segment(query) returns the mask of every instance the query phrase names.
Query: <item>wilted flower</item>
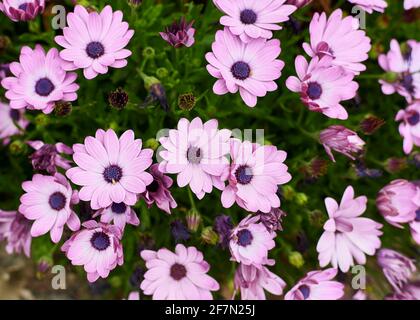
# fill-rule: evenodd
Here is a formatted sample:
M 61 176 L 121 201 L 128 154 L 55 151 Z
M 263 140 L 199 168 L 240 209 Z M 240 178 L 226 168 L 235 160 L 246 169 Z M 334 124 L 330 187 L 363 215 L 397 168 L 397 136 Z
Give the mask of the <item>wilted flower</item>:
M 123 232 L 126 224 L 130 224 L 136 226 L 140 225 L 140 222 L 134 209 L 124 203 L 112 203 L 112 205 L 107 208 L 99 209 L 93 216 L 94 218 L 100 216 L 100 222 L 107 224 L 112 223 L 121 229 Z
M 347 0 L 351 3 L 355 5 L 359 6 L 364 10 L 369 13 L 371 13 L 374 11 L 382 13 L 384 12 L 388 5 L 386 1 L 384 0 Z
M 175 242 L 179 242 L 188 240 L 190 238 L 190 234 L 186 226 L 179 220 L 174 220 L 171 224 L 170 223 L 171 233 L 175 241 Z
M 416 146 L 420 146 L 420 101 L 416 101 L 404 110 L 400 110 L 397 114 L 395 120 L 401 122 L 399 126 L 399 131 L 404 140 L 403 143 L 403 149 L 406 154 L 409 154 L 412 150 L 414 145 Z
M 139 106 L 143 108 L 155 103 L 159 103 L 160 105 L 166 112 L 169 111 L 169 106 L 167 100 L 166 93 L 165 89 L 162 84 L 158 82 L 159 83 L 154 83 L 150 85 L 149 89 L 149 93 L 145 100 L 145 101 Z
M 178 98 L 178 105 L 180 109 L 184 110 L 189 111 L 193 109 L 196 103 L 196 99 L 193 93 L 184 93 L 186 94 L 181 94 Z
M 282 225 L 281 225 L 283 217 L 284 217 L 288 214 L 282 210 L 278 208 L 272 208 L 269 213 L 259 212 L 259 216 L 260 222 L 262 222 L 269 232 L 281 231 L 283 230 Z
M 383 171 L 379 169 L 376 169 L 368 168 L 364 162 L 360 160 L 358 160 L 353 166 L 355 169 L 356 173 L 358 177 L 375 179 L 380 177 L 383 175 Z
M 5 145 L 9 143 L 12 136 L 17 135 L 22 133 L 20 129 L 24 129 L 28 126 L 29 122 L 25 119 L 24 115 L 25 111 L 23 109 L 19 110 L 14 109 L 10 108 L 9 104 L 3 103 L 0 100 L 0 139 L 3 143 Z M 15 125 L 17 124 L 20 128 Z
M 57 167 L 67 170 L 67 169 L 71 168 L 71 161 L 65 158 L 59 154 L 73 155 L 73 149 L 62 143 L 56 143 L 55 145 L 47 144 L 39 140 L 35 141 L 29 141 L 27 142 L 29 146 L 36 150 L 29 158 L 31 159 L 32 165 L 35 170 L 46 171 L 53 176 L 57 171 Z
M 377 130 L 385 124 L 385 120 L 372 115 L 369 115 L 362 120 L 359 125 L 362 132 L 367 135 L 370 135 L 377 131 Z
M 323 145 L 328 155 L 333 162 L 335 162 L 335 159 L 332 153 L 332 149 L 333 150 L 342 154 L 353 160 L 363 151 L 363 147 L 365 143 L 357 134 L 357 133 L 343 126 L 339 125 L 333 125 L 325 129 L 320 132 L 320 141 Z
M 17 211 L 6 211 L 0 210 L 0 241 L 6 240 L 6 251 L 8 254 L 17 253 L 24 253 L 28 257 L 30 257 L 30 253 L 32 237 L 30 232 L 31 226 L 30 220 L 26 219 L 22 214 Z
M 408 281 L 412 275 L 416 270 L 414 260 L 410 259 L 398 252 L 390 249 L 379 249 L 377 256 L 377 261 L 383 272 L 388 281 L 396 292 L 402 292 L 404 286 Z
M 2 0 L 0 3 L 0 10 L 13 21 L 22 21 L 33 20 L 36 16 L 44 11 L 45 5 L 45 0 Z
M 214 225 L 214 230 L 217 232 L 220 246 L 224 249 L 228 247 L 230 239 L 231 232 L 234 226 L 232 222 L 231 217 L 227 215 L 220 215 L 215 218 Z
M 195 30 L 192 26 L 194 21 L 187 23 L 184 16 L 178 21 L 180 22 L 174 21 L 172 25 L 166 28 L 164 32 L 160 32 L 161 37 L 173 47 L 178 48 L 183 46 L 190 47 L 194 44 L 195 40 L 194 38 Z
M 123 109 L 127 104 L 128 102 L 128 95 L 126 91 L 125 91 L 121 88 L 117 88 L 116 90 L 109 93 L 108 96 L 108 101 L 111 106 L 111 107 L 115 108 L 119 110 Z

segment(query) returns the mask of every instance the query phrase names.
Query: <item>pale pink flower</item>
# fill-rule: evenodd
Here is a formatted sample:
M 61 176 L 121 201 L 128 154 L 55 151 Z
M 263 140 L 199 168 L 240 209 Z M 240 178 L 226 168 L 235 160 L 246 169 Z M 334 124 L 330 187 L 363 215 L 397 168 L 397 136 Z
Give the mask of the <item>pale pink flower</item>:
M 286 284 L 280 277 L 270 271 L 264 265 L 257 269 L 255 266 L 251 265 L 240 264 L 236 271 L 234 281 L 235 289 L 240 290 L 241 296 L 241 300 L 266 300 L 265 290 L 274 295 L 281 295 Z
M 67 169 L 71 168 L 71 161 L 63 157 L 62 154 L 69 155 L 73 155 L 73 150 L 68 146 L 62 143 L 57 143 L 53 145 L 49 144 L 45 144 L 44 142 L 39 140 L 29 141 L 27 142 L 29 146 L 36 150 L 29 158 L 31 159 L 32 165 L 35 170 L 44 170 L 51 174 L 55 174 L 57 171 L 57 167 L 67 170 Z
M 79 87 L 75 82 L 78 74 L 71 72 L 66 72 L 63 68 L 64 61 L 59 57 L 58 50 L 53 48 L 45 52 L 41 45 L 36 45 L 34 50 L 25 45 L 21 50 L 18 62 L 12 62 L 10 65 L 11 76 L 6 78 L 1 81 L 2 86 L 6 89 L 5 95 L 10 101 L 10 107 L 14 109 L 20 109 L 27 108 L 33 110 L 40 110 L 46 114 L 51 113 L 57 101 L 73 101 L 77 99 L 77 91 Z
M 286 294 L 284 300 L 337 300 L 341 298 L 344 294 L 344 285 L 339 282 L 331 280 L 337 275 L 337 269 L 332 268 L 321 271 L 311 271 L 302 279 L 288 292 Z
M 84 76 L 88 79 L 93 79 L 99 74 L 107 74 L 109 67 L 122 68 L 126 66 L 127 62 L 126 58 L 130 56 L 133 52 L 125 48 L 134 34 L 133 30 L 128 30 L 129 26 L 127 22 L 123 21 L 123 14 L 121 10 L 113 11 L 110 5 L 105 6 L 101 12 L 88 12 L 82 5 L 76 5 L 74 12 L 67 14 L 68 27 L 63 28 L 63 36 L 55 36 L 55 41 L 64 48 L 60 53 L 61 58 L 67 62 L 62 64 L 65 70 L 70 70 L 83 69 Z
M 150 185 L 146 186 L 146 190 L 141 196 L 143 197 L 149 208 L 155 203 L 158 208 L 164 211 L 169 214 L 171 214 L 171 209 L 177 208 L 177 204 L 172 195 L 169 189 L 172 185 L 173 181 L 170 177 L 163 174 L 159 169 L 159 164 L 153 164 L 149 171 L 153 177 L 153 181 Z
M 17 127 L 15 123 L 17 123 L 20 128 L 24 129 L 28 126 L 29 122 L 25 119 L 24 114 L 24 110 L 18 110 L 10 108 L 9 104 L 4 103 L 0 101 L 0 139 L 5 145 L 9 143 L 12 136 L 22 134 L 21 130 Z
M 17 22 L 18 21 L 24 21 L 31 20 L 35 19 L 38 15 L 44 11 L 45 5 L 45 0 L 2 0 L 0 3 L 0 10 L 13 21 Z
M 396 227 L 403 228 L 401 224 L 410 223 L 416 219 L 416 212 L 420 206 L 420 187 L 414 183 L 403 179 L 397 179 L 383 187 L 379 192 L 377 196 L 376 203 L 378 209 L 387 222 Z
M 273 239 L 276 237 L 276 233 L 268 231 L 264 224 L 260 220 L 259 216 L 255 216 L 249 215 L 239 223 L 239 225 L 232 229 L 230 238 L 229 247 L 232 256 L 232 260 L 245 265 L 253 265 L 259 268 L 263 265 L 267 264 L 272 265 L 275 261 L 268 259 L 268 251 L 275 247 L 275 243 Z
M 288 4 L 296 6 L 298 8 L 304 7 L 305 6 L 311 3 L 314 0 L 286 0 L 286 4 Z
M 126 205 L 131 206 L 137 202 L 137 196 L 146 190 L 146 186 L 152 183 L 153 177 L 145 171 L 152 163 L 153 150 L 149 149 L 142 149 L 142 139 L 135 139 L 133 130 L 126 130 L 119 139 L 116 134 L 112 129 L 105 130 L 97 129 L 95 137 L 89 136 L 85 138 L 84 144 L 75 144 L 73 147 L 74 152 L 73 159 L 78 166 L 67 170 L 66 175 L 73 183 L 82 186 L 79 193 L 80 199 L 84 201 L 90 201 L 92 209 L 96 209 L 109 207 L 113 202 L 118 203 L 124 202 Z
M 144 279 L 140 286 L 144 294 L 149 295 L 153 295 L 153 300 L 213 300 L 211 292 L 219 290 L 219 285 L 216 280 L 206 274 L 211 267 L 207 262 L 203 260 L 203 254 L 194 247 L 186 247 L 182 244 L 178 244 L 175 249 L 175 254 L 164 247 L 158 251 L 144 250 L 141 253 L 141 257 L 145 260 L 148 271 L 144 274 Z
M 228 28 L 234 35 L 239 36 L 243 42 L 248 42 L 254 39 L 263 38 L 268 39 L 272 38 L 273 34 L 272 31 L 282 29 L 282 27 L 277 24 L 289 20 L 289 16 L 297 9 L 295 6 L 285 4 L 286 0 L 255 0 L 241 1 L 219 0 L 212 0 L 215 4 L 225 15 L 220 18 L 220 23 Z
M 404 0 L 404 8 L 405 10 L 409 10 L 411 9 L 420 7 L 420 0 Z
M 351 3 L 360 7 L 365 11 L 371 14 L 374 11 L 382 13 L 384 12 L 388 5 L 386 1 L 384 0 L 347 0 Z
M 264 97 L 267 93 L 277 89 L 277 85 L 275 82 L 281 75 L 281 71 L 284 66 L 284 62 L 277 59 L 281 51 L 280 45 L 280 41 L 276 39 L 271 40 L 259 39 L 252 40 L 247 43 L 242 42 L 238 36 L 233 35 L 229 29 L 225 28 L 226 29 L 217 31 L 215 41 L 212 45 L 212 52 L 208 52 L 205 57 L 208 62 L 207 69 L 212 76 L 218 79 L 213 86 L 213 92 L 219 95 L 223 95 L 227 93 L 235 93 L 239 92 L 243 101 L 250 107 L 254 107 L 257 103 L 257 97 Z
M 352 187 L 348 186 L 343 195 L 340 205 L 333 199 L 329 197 L 325 199 L 325 203 L 329 217 L 327 221 L 324 225 L 324 232 L 318 242 L 317 247 L 319 263 L 321 267 L 325 267 L 330 263 L 335 268 L 339 267 L 341 271 L 346 272 L 354 265 L 354 258 L 358 264 L 363 265 L 367 262 L 365 254 L 370 255 L 374 255 L 376 250 L 382 245 L 379 237 L 382 233 L 380 230 L 383 226 L 370 218 L 360 217 L 366 209 L 367 200 L 366 196 L 354 197 L 354 191 Z
M 351 16 L 343 17 L 343 13 L 341 9 L 337 9 L 327 18 L 325 11 L 321 14 L 315 13 L 311 21 L 309 29 L 310 31 L 310 43 L 304 43 L 303 47 L 306 53 L 312 57 L 316 56 L 320 57 L 327 56 L 333 57 L 332 64 L 343 67 L 350 72 L 357 74 L 366 69 L 362 62 L 368 59 L 368 53 L 371 47 L 370 38 L 366 36 L 365 31 L 359 29 L 359 20 Z
M 292 178 L 288 171 L 288 167 L 284 164 L 287 154 L 285 151 L 279 150 L 274 146 L 263 146 L 246 141 L 242 142 L 237 139 L 231 139 L 231 163 L 229 168 L 224 174 L 223 179 L 227 180 L 228 184 L 223 191 L 221 199 L 222 205 L 226 208 L 231 207 L 235 202 L 241 207 L 248 211 L 253 212 L 261 211 L 267 214 L 273 208 L 280 208 L 280 200 L 277 194 L 279 185 L 289 182 Z
M 27 257 L 30 257 L 30 253 L 32 238 L 30 230 L 31 230 L 31 224 L 30 220 L 26 219 L 22 214 L 17 211 L 4 211 L 0 209 L 0 242 L 4 240 L 6 241 L 6 246 L 5 248 L 7 253 L 10 254 L 16 253 L 19 254 L 23 252 Z
M 382 87 L 382 92 L 387 95 L 392 94 L 396 92 L 402 96 L 405 97 L 408 103 L 420 98 L 420 43 L 415 40 L 408 40 L 404 52 L 402 52 L 400 45 L 395 39 L 392 39 L 390 43 L 390 51 L 385 54 L 381 54 L 378 58 L 378 62 L 382 69 L 391 74 L 394 73 L 393 77 L 393 81 L 384 79 L 378 80 Z
M 357 133 L 343 126 L 339 125 L 333 125 L 325 129 L 320 132 L 320 141 L 323 145 L 328 155 L 333 162 L 335 162 L 335 159 L 332 153 L 332 149 L 333 150 L 342 154 L 353 160 L 363 151 L 363 147 L 365 143 L 357 134 Z
M 71 231 L 77 231 L 80 227 L 80 220 L 71 207 L 79 202 L 77 191 L 73 191 L 68 181 L 62 174 L 57 173 L 53 176 L 47 176 L 39 174 L 35 174 L 30 181 L 26 181 L 21 184 L 25 192 L 20 199 L 19 211 L 29 220 L 34 220 L 31 230 L 32 237 L 38 237 L 49 232 L 51 239 L 54 243 L 58 243 L 62 236 L 64 226 L 67 225 Z
M 303 56 L 297 56 L 295 60 L 295 66 L 298 77 L 291 76 L 286 80 L 286 85 L 291 91 L 300 93 L 302 102 L 312 111 L 320 112 L 329 117 L 344 120 L 348 118 L 348 114 L 346 110 L 339 102 L 353 98 L 356 94 L 359 85 L 353 80 L 354 74 L 347 72 L 344 68 L 337 66 L 331 64 L 332 58 L 327 56 L 320 59 L 317 57 L 313 57 L 309 64 Z
M 100 223 L 91 220 L 82 224 L 83 228 L 79 231 L 73 234 L 70 239 L 65 242 L 61 249 L 74 266 L 84 266 L 84 269 L 87 273 L 87 278 L 89 282 L 95 282 L 99 277 L 104 278 L 108 277 L 109 273 L 118 265 L 122 266 L 124 258 L 123 255 L 123 250 L 121 242 L 122 231 L 117 226 Z
M 130 224 L 136 226 L 140 225 L 140 221 L 135 211 L 131 207 L 126 205 L 126 204 L 122 202 L 120 203 L 113 203 L 107 208 L 101 209 L 96 212 L 93 216 L 93 218 L 100 216 L 100 222 L 107 224 L 112 223 L 121 229 L 123 232 L 126 224 Z
M 412 150 L 414 145 L 416 146 L 420 146 L 420 100 L 410 105 L 405 109 L 398 112 L 395 119 L 397 121 L 401 121 L 399 127 L 399 131 L 404 140 L 403 143 L 403 149 L 406 154 L 409 154 Z
M 128 296 L 127 300 L 141 300 L 140 297 L 140 292 L 136 291 L 131 291 Z
M 219 189 L 223 189 L 224 185 L 220 178 L 221 174 L 225 171 L 229 163 L 226 156 L 229 152 L 229 141 L 232 131 L 225 129 L 218 130 L 218 121 L 214 119 L 208 121 L 203 124 L 202 120 L 197 117 L 191 121 L 184 118 L 179 120 L 177 128 L 169 131 L 169 136 L 158 139 L 162 145 L 163 149 L 159 154 L 163 159 L 159 165 L 159 170 L 163 173 L 177 174 L 177 182 L 179 187 L 184 187 L 188 185 L 198 198 L 202 199 L 206 193 L 210 193 L 214 187 Z
M 416 217 L 414 221 L 410 222 L 410 225 L 409 223 L 411 233 L 414 240 L 419 246 L 420 244 L 420 209 L 416 211 Z

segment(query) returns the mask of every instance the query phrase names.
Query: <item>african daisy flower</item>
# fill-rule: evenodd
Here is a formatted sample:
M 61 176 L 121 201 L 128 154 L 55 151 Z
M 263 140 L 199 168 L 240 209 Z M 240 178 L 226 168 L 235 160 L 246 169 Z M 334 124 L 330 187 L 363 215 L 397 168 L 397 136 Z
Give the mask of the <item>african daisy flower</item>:
M 276 208 L 280 207 L 280 200 L 277 194 L 278 185 L 285 184 L 291 180 L 291 176 L 288 172 L 288 167 L 284 164 L 287 154 L 285 151 L 279 150 L 274 146 L 263 146 L 246 141 L 242 142 L 237 139 L 231 139 L 231 163 L 228 170 L 223 174 L 222 179 L 227 180 L 228 184 L 224 189 L 222 193 L 221 199 L 223 207 L 228 208 L 232 206 L 235 202 L 241 207 L 248 211 L 253 212 L 260 211 L 266 213 L 270 212 L 272 208 Z
M 404 0 L 404 8 L 405 10 L 409 10 L 411 9 L 420 7 L 420 0 Z
M 202 120 L 198 117 L 190 121 L 184 118 L 179 120 L 177 128 L 169 131 L 169 136 L 160 138 L 159 140 L 163 147 L 159 154 L 162 159 L 159 165 L 159 170 L 164 173 L 178 174 L 177 179 L 178 186 L 183 187 L 189 185 L 191 189 L 200 200 L 204 197 L 205 193 L 210 193 L 214 186 L 219 189 L 223 189 L 224 185 L 220 180 L 221 175 L 228 165 L 228 160 L 226 156 L 229 152 L 229 141 L 232 131 L 225 129 L 218 130 L 218 121 L 214 119 L 208 121 L 203 124 Z
M 142 149 L 142 139 L 134 139 L 134 132 L 130 130 L 125 131 L 119 139 L 116 134 L 112 129 L 105 130 L 97 129 L 95 137 L 89 136 L 85 138 L 84 144 L 75 144 L 73 147 L 73 159 L 77 166 L 66 171 L 66 175 L 74 184 L 82 186 L 79 193 L 80 199 L 84 201 L 90 201 L 92 209 L 108 208 L 113 202 L 118 203 L 122 202 L 129 206 L 134 205 L 137 201 L 138 194 L 142 193 L 146 190 L 146 186 L 152 183 L 153 177 L 145 171 L 152 163 L 153 150 L 149 149 Z
M 229 29 L 225 28 L 226 29 L 217 31 L 215 41 L 212 45 L 212 52 L 206 53 L 206 59 L 209 63 L 207 67 L 208 72 L 214 77 L 218 79 L 213 86 L 213 93 L 220 95 L 239 92 L 243 101 L 250 107 L 254 107 L 257 102 L 257 97 L 263 97 L 268 93 L 277 89 L 277 84 L 273 81 L 280 77 L 284 65 L 283 61 L 276 59 L 281 52 L 280 41 L 276 39 L 270 40 L 261 39 L 252 40 L 247 43 L 242 42 L 238 36 L 233 35 Z
M 385 54 L 381 54 L 378 58 L 378 62 L 382 69 L 392 75 L 391 79 L 383 79 L 379 80 L 383 94 L 389 95 L 396 92 L 406 98 L 407 102 L 410 103 L 417 99 L 420 99 L 420 43 L 415 40 L 408 40 L 403 51 L 398 42 L 393 38 L 390 43 L 390 51 Z
M 339 102 L 350 99 L 355 97 L 358 88 L 358 84 L 353 80 L 354 75 L 346 71 L 342 67 L 331 65 L 332 60 L 331 57 L 324 57 L 320 59 L 317 57 L 312 58 L 309 64 L 303 56 L 300 55 L 295 58 L 295 66 L 298 77 L 292 76 L 287 79 L 286 85 L 289 90 L 300 93 L 302 102 L 312 111 L 320 112 L 329 117 L 344 120 L 348 118 L 348 114 L 346 110 Z
M 178 48 L 183 46 L 190 47 L 194 44 L 195 40 L 194 38 L 195 30 L 192 26 L 194 21 L 187 23 L 184 16 L 182 17 L 179 22 L 175 21 L 171 26 L 166 28 L 164 32 L 159 33 L 162 38 L 172 46 L 175 48 Z
M 360 196 L 354 199 L 354 191 L 352 187 L 348 186 L 345 191 L 340 204 L 333 199 L 329 197 L 325 199 L 325 203 L 329 217 L 327 221 L 324 225 L 324 232 L 318 242 L 317 247 L 319 263 L 322 268 L 330 263 L 335 268 L 339 267 L 341 271 L 346 272 L 354 265 L 354 258 L 358 264 L 363 265 L 367 262 L 365 254 L 370 255 L 374 255 L 376 250 L 382 245 L 379 236 L 383 233 L 380 231 L 382 225 L 368 218 L 360 217 L 366 209 L 367 200 L 366 196 Z
M 122 68 L 126 66 L 128 61 L 125 59 L 131 55 L 131 51 L 125 48 L 134 34 L 134 31 L 130 29 L 128 23 L 122 21 L 123 13 L 119 10 L 114 12 L 109 4 L 100 12 L 88 12 L 82 5 L 76 5 L 74 12 L 67 15 L 68 27 L 63 28 L 63 36 L 55 36 L 55 41 L 64 48 L 60 53 L 61 58 L 67 62 L 62 65 L 65 70 L 70 70 L 83 69 L 84 76 L 88 79 L 93 79 L 99 74 L 106 74 L 109 67 L 116 68 Z
M 261 266 L 261 268 L 254 267 L 256 266 L 240 264 L 237 269 L 235 275 L 234 282 L 236 290 L 240 290 L 241 294 L 241 300 L 266 300 L 265 290 L 274 295 L 281 295 L 286 284 L 280 277 L 268 270 L 265 266 Z
M 79 202 L 77 191 L 73 191 L 68 181 L 62 174 L 57 173 L 53 176 L 47 176 L 39 174 L 35 174 L 30 181 L 26 181 L 22 183 L 22 187 L 25 192 L 20 199 L 19 211 L 29 220 L 34 220 L 31 230 L 32 237 L 38 237 L 49 232 L 51 239 L 54 243 L 58 243 L 61 239 L 64 227 L 66 223 L 70 230 L 75 231 L 80 228 L 80 220 L 71 207 Z
M 36 150 L 29 158 L 31 159 L 32 165 L 35 170 L 44 170 L 53 175 L 57 172 L 57 167 L 67 170 L 67 169 L 71 168 L 71 161 L 70 161 L 61 155 L 72 155 L 74 151 L 70 147 L 62 143 L 57 143 L 53 145 L 47 144 L 39 140 L 34 141 L 29 141 L 27 142 L 29 146 Z
M 210 268 L 209 264 L 203 260 L 203 254 L 194 247 L 186 247 L 182 244 L 178 244 L 175 249 L 175 254 L 164 247 L 158 251 L 146 250 L 141 251 L 141 257 L 145 260 L 148 271 L 145 274 L 140 287 L 145 295 L 153 295 L 153 300 L 213 300 L 211 292 L 219 290 L 219 285 L 216 280 L 206 274 Z
M 20 129 L 16 125 L 17 123 L 20 128 L 25 129 L 29 123 L 24 117 L 24 110 L 11 109 L 9 105 L 0 101 L 0 140 L 2 140 L 4 145 L 10 143 L 10 137 L 17 135 L 22 133 Z
M 113 222 L 113 224 L 120 228 L 123 232 L 127 223 L 136 226 L 140 225 L 140 221 L 135 211 L 131 207 L 126 205 L 127 204 L 120 202 L 122 203 L 113 203 L 107 208 L 101 209 L 96 212 L 93 216 L 94 218 L 100 215 L 100 221 L 106 224 Z
M 414 183 L 403 179 L 397 179 L 383 187 L 379 192 L 376 199 L 376 205 L 379 211 L 388 223 L 399 228 L 403 228 L 402 224 L 409 223 L 416 219 L 417 212 L 420 207 L 420 187 Z
M 259 216 L 253 216 L 249 215 L 239 223 L 239 225 L 232 230 L 230 238 L 229 247 L 232 256 L 232 260 L 245 265 L 255 265 L 258 269 L 262 265 L 268 264 L 272 265 L 273 261 L 268 259 L 268 251 L 275 247 L 275 243 L 273 239 L 276 237 L 276 233 L 268 231 L 265 226 L 260 220 Z
M 66 255 L 73 265 L 80 266 L 84 265 L 84 269 L 87 273 L 87 278 L 89 282 L 95 282 L 99 277 L 104 278 L 108 277 L 109 273 L 118 265 L 122 265 L 124 260 L 123 253 L 123 249 L 120 241 L 123 232 L 117 226 L 100 223 L 91 220 L 82 224 L 83 228 L 79 231 L 73 234 L 70 239 L 65 242 L 61 249 Z
M 416 146 L 420 146 L 420 101 L 416 101 L 410 105 L 404 110 L 400 110 L 397 114 L 395 120 L 397 121 L 401 121 L 399 128 L 400 135 L 404 138 L 403 145 L 403 149 L 406 154 L 409 154 L 412 150 L 414 145 Z
M 2 0 L 0 3 L 0 10 L 13 21 L 17 22 L 18 21 L 22 21 L 33 20 L 36 16 L 44 11 L 45 5 L 45 0 Z
M 288 292 L 286 294 L 284 300 L 337 300 L 341 298 L 344 294 L 344 286 L 342 283 L 331 280 L 337 275 L 337 269 L 332 268 L 321 271 L 311 271 L 302 279 Z
M 47 114 L 53 110 L 55 102 L 60 101 L 73 101 L 77 99 L 77 91 L 79 87 L 75 82 L 77 77 L 76 73 L 70 73 L 65 71 L 62 66 L 64 62 L 59 56 L 57 49 L 53 48 L 46 52 L 40 45 L 36 45 L 34 50 L 26 46 L 21 49 L 19 62 L 13 62 L 9 65 L 12 76 L 4 78 L 1 83 L 6 90 L 5 96 L 10 100 L 10 108 L 17 109 L 27 108 L 33 110 L 40 110 Z
M 277 24 L 289 20 L 289 15 L 293 13 L 297 8 L 295 6 L 285 4 L 286 0 L 257 0 L 241 1 L 219 0 L 212 0 L 215 4 L 225 15 L 221 17 L 220 22 L 224 26 L 228 27 L 232 34 L 239 36 L 243 42 L 248 42 L 254 39 L 263 38 L 268 39 L 272 38 L 273 34 L 272 31 L 282 29 L 282 27 Z
M 367 12 L 371 14 L 374 11 L 382 13 L 384 12 L 388 5 L 386 1 L 384 0 L 347 0 L 351 3 L 360 7 Z
M 321 15 L 315 12 L 310 24 L 310 43 L 304 43 L 303 47 L 306 53 L 312 57 L 316 56 L 320 57 L 327 56 L 333 57 L 332 64 L 343 67 L 348 71 L 357 74 L 366 69 L 362 62 L 368 59 L 368 53 L 371 47 L 370 39 L 363 30 L 359 30 L 359 20 L 351 16 L 343 17 L 343 13 L 341 9 L 337 9 L 327 18 L 325 11 Z
M 6 252 L 9 254 L 17 253 L 18 254 L 22 252 L 28 257 L 30 257 L 30 252 L 32 239 L 30 229 L 31 231 L 31 224 L 30 220 L 26 219 L 22 214 L 17 211 L 4 211 L 0 209 L 0 242 L 4 240 L 6 241 Z

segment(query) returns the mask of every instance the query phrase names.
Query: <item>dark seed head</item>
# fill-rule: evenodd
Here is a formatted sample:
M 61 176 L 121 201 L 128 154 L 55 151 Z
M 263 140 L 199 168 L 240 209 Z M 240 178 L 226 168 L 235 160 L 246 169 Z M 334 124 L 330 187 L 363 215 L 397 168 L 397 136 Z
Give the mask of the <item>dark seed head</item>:
M 106 182 L 111 183 L 115 183 L 119 181 L 122 177 L 122 170 L 119 166 L 115 165 L 111 165 L 105 169 L 103 173 L 103 176 Z
M 94 41 L 92 42 L 91 42 L 87 45 L 86 50 L 87 55 L 93 59 L 96 59 L 100 57 L 105 54 L 105 49 L 101 42 Z
M 237 234 L 239 246 L 240 245 L 244 247 L 245 247 L 251 244 L 253 239 L 253 236 L 251 232 L 247 229 L 242 229 L 244 230 L 240 230 Z
M 242 61 L 237 61 L 239 62 L 236 62 L 232 65 L 231 70 L 232 74 L 236 79 L 243 80 L 247 79 L 250 75 L 251 70 L 249 65 L 246 63 Z
M 182 279 L 186 276 L 187 272 L 187 271 L 185 267 L 186 266 L 176 263 L 171 266 L 170 273 L 171 277 L 175 280 L 178 281 Z
M 181 94 L 178 99 L 178 105 L 181 110 L 184 110 L 189 111 L 193 109 L 196 103 L 196 99 L 193 93 L 184 93 L 186 94 Z
M 309 297 L 310 291 L 310 287 L 306 285 L 301 285 L 298 290 L 301 292 L 305 300 Z
M 308 85 L 307 92 L 306 92 L 310 99 L 313 100 L 319 99 L 322 93 L 322 87 L 316 82 L 310 82 Z
M 110 239 L 108 235 L 106 233 L 98 231 L 94 233 L 90 241 L 92 245 L 96 250 L 101 251 L 106 250 L 110 245 Z
M 253 24 L 255 23 L 257 19 L 257 15 L 253 10 L 249 9 L 244 9 L 240 14 L 240 19 L 243 24 Z
M 49 204 L 51 208 L 58 211 L 62 210 L 65 207 L 66 203 L 66 197 L 60 192 L 56 192 L 49 196 Z
M 239 166 L 235 173 L 235 176 L 237 180 L 240 184 L 246 184 L 250 183 L 253 177 L 253 174 L 251 168 L 245 165 Z
M 413 111 L 411 115 L 407 118 L 407 122 L 412 126 L 413 126 L 417 125 L 420 119 L 420 116 L 418 112 L 414 111 Z
M 189 162 L 193 164 L 199 164 L 202 158 L 202 152 L 200 148 L 194 147 L 192 146 L 188 148 L 187 153 L 187 158 Z
M 11 109 L 9 113 L 11 119 L 16 122 L 20 120 L 20 113 L 19 111 L 15 109 Z
M 38 80 L 35 85 L 35 92 L 39 95 L 45 97 L 49 95 L 55 88 L 54 84 L 52 83 L 50 79 L 46 78 L 42 78 Z
M 118 89 L 109 93 L 108 98 L 109 104 L 113 107 L 120 110 L 124 108 L 127 104 L 129 99 L 127 92 L 125 92 L 122 88 L 118 88 Z
M 65 101 L 59 101 L 55 103 L 54 111 L 57 116 L 62 116 L 62 117 L 66 116 L 70 114 L 72 110 L 72 106 L 71 102 Z
M 122 214 L 126 212 L 127 206 L 126 207 L 125 203 L 121 202 L 122 203 L 112 203 L 111 208 L 112 212 L 116 213 L 117 214 Z

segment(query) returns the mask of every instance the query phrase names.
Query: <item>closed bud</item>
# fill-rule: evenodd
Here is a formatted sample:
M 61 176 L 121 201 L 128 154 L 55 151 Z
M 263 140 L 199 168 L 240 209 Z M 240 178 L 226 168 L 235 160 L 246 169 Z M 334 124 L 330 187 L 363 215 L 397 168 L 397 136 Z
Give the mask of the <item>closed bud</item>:
M 53 262 L 51 258 L 47 257 L 43 257 L 38 261 L 37 272 L 36 274 L 38 279 L 42 279 L 42 278 L 50 269 L 53 264 Z
M 308 198 L 305 193 L 296 193 L 295 198 L 296 203 L 299 205 L 303 206 L 307 204 L 308 200 Z
M 127 104 L 129 99 L 127 92 L 126 92 L 121 88 L 119 88 L 114 91 L 110 92 L 108 95 L 108 101 L 111 107 L 112 107 L 118 110 L 122 110 Z
M 367 135 L 371 135 L 375 132 L 381 127 L 385 124 L 385 121 L 382 119 L 372 115 L 370 115 L 366 117 L 360 122 L 360 128 L 363 133 Z
M 198 229 L 201 223 L 201 216 L 199 212 L 195 209 L 192 209 L 188 211 L 186 218 L 188 229 L 193 232 L 196 232 Z
M 299 253 L 300 252 L 294 251 L 290 253 L 288 259 L 290 264 L 297 268 L 301 268 L 305 263 L 303 256 Z
M 25 153 L 27 149 L 27 145 L 23 142 L 19 140 L 14 140 L 9 146 L 10 153 L 13 155 L 21 155 Z
M 155 52 L 154 48 L 150 47 L 146 47 L 146 49 L 145 47 L 142 53 L 144 58 L 149 59 L 151 59 L 155 57 Z
M 389 83 L 393 83 L 398 81 L 399 79 L 399 74 L 394 72 L 386 72 L 382 77 L 383 80 Z
M 289 201 L 293 199 L 294 198 L 296 193 L 292 186 L 287 185 L 282 187 L 282 196 L 285 200 L 289 200 Z
M 388 172 L 393 173 L 397 173 L 401 171 L 407 167 L 407 160 L 404 158 L 389 158 L 386 162 L 386 163 L 385 167 Z
M 323 212 L 319 210 L 315 210 L 310 213 L 309 218 L 311 225 L 313 225 L 315 227 L 322 227 L 326 221 L 325 216 Z
M 161 67 L 157 69 L 156 72 L 157 77 L 161 79 L 166 78 L 169 74 L 168 70 L 166 68 L 162 67 Z
M 216 232 L 214 231 L 212 227 L 207 227 L 202 230 L 201 237 L 204 242 L 211 245 L 216 245 L 218 242 L 218 236 Z
M 54 111 L 57 116 L 61 116 L 63 117 L 69 115 L 72 111 L 72 106 L 71 102 L 65 101 L 59 101 L 55 103 L 55 106 Z
M 143 1 L 144 0 L 128 0 L 129 5 L 131 5 L 135 7 L 141 5 Z
M 189 111 L 193 109 L 196 103 L 196 99 L 193 93 L 184 93 L 186 94 L 181 94 L 178 99 L 178 105 L 180 109 L 184 110 Z
M 7 36 L 0 36 L 0 52 L 2 52 L 10 45 L 11 41 L 9 37 Z
M 159 142 L 155 139 L 153 138 L 149 138 L 151 139 L 146 140 L 145 144 L 145 148 L 149 148 L 155 151 L 157 150 L 159 146 Z
M 35 117 L 35 121 L 36 126 L 42 127 L 48 125 L 49 121 L 49 119 L 47 115 L 43 114 L 39 114 Z

